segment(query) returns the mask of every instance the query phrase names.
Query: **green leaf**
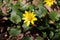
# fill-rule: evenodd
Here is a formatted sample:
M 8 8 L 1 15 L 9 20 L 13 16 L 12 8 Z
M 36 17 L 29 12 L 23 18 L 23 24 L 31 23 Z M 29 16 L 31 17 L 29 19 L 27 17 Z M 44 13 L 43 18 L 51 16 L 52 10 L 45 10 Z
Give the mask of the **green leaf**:
M 41 6 L 39 8 L 40 11 L 41 9 L 42 13 L 47 13 L 47 9 L 45 7 Z
M 49 37 L 50 35 L 50 38 L 53 38 L 54 34 L 51 30 Z
M 54 38 L 53 36 L 53 40 L 60 40 L 60 29 L 56 29 L 56 32 Z
M 18 10 L 16 14 L 22 18 L 23 16 L 22 17 L 23 14 L 24 13 Z
M 31 29 L 31 27 L 26 25 L 27 24 L 23 24 L 22 27 L 25 29 L 23 30 L 27 30 Z
M 23 7 L 22 5 L 20 9 L 24 11 L 27 10 L 28 10 L 28 5 L 23 5 Z
M 38 37 L 37 36 L 35 40 L 43 40 L 43 38 L 39 36 Z
M 52 20 L 58 21 L 59 20 L 59 16 L 57 11 L 51 11 L 49 15 Z
M 31 10 L 33 10 L 35 6 L 33 5 L 23 5 L 19 8 L 24 11 L 27 10 L 33 11 Z
M 54 40 L 60 40 L 60 29 L 56 29 L 55 32 L 55 34 L 53 38 L 51 39 Z
M 35 6 L 33 5 L 28 5 L 28 9 L 31 11 L 33 11 L 35 8 Z
M 13 12 L 12 10 L 10 19 L 13 23 L 17 24 L 21 21 L 21 17 L 19 15 L 18 16 L 14 10 Z
M 16 5 L 11 4 L 11 6 L 12 10 L 10 19 L 13 23 L 18 24 L 21 20 L 22 16 L 22 12 L 18 10 L 20 6 L 18 2 Z M 17 8 L 17 6 L 18 6 L 18 7 Z
M 59 35 L 55 35 L 52 40 L 60 40 L 60 36 Z
M 26 36 L 21 40 L 33 40 L 32 37 Z
M 39 18 L 44 17 L 45 16 L 47 12 L 46 7 L 45 9 L 42 5 L 41 7 L 40 5 L 39 10 L 35 10 L 35 12 Z
M 18 7 L 15 5 L 13 5 L 12 9 L 16 11 L 18 10 L 19 6 Z
M 57 5 L 59 5 L 60 7 L 60 0 L 57 0 Z
M 11 28 L 9 33 L 11 33 L 9 34 L 14 36 L 17 35 L 21 33 L 21 30 L 20 29 L 12 28 Z
M 16 5 L 11 4 L 11 6 L 12 10 L 16 12 L 17 16 L 18 14 L 22 19 L 22 14 L 24 13 L 19 10 L 20 8 L 20 6 L 18 2 Z
M 43 30 L 48 28 L 49 27 L 38 26 L 40 27 L 35 27 L 38 28 L 39 30 Z
M 43 32 L 43 37 L 46 38 L 47 36 L 46 32 Z

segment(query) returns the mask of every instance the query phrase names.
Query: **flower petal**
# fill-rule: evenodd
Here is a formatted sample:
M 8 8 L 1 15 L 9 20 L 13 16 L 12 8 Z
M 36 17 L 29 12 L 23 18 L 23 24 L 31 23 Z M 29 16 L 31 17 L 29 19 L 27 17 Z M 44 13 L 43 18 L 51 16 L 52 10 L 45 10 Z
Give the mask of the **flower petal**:
M 34 21 L 31 21 L 32 24 L 34 24 Z
M 26 24 L 28 27 L 30 23 L 30 22 L 29 20 Z

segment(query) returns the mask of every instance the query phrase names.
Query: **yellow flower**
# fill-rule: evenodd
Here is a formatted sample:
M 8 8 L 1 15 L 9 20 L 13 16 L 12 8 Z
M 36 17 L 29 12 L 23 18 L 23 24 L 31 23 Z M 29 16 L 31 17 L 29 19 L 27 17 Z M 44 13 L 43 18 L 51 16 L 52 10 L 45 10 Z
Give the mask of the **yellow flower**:
M 44 0 L 44 3 L 45 1 L 47 5 L 50 6 L 54 4 L 55 0 Z
M 29 23 L 34 24 L 34 21 L 38 20 L 37 19 L 35 16 L 37 15 L 33 13 L 35 12 L 25 11 L 25 14 L 23 14 L 23 18 L 21 18 L 25 21 L 23 22 L 28 26 L 31 24 Z

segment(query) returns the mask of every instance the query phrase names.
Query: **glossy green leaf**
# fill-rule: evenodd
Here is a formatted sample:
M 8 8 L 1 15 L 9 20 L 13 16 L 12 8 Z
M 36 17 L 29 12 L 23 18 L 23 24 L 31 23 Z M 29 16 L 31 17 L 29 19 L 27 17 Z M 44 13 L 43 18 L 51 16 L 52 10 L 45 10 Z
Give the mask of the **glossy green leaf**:
M 55 11 L 51 11 L 49 15 L 52 20 L 57 20 L 55 21 L 59 20 L 58 14 L 59 13 Z
M 43 40 L 43 38 L 39 36 L 38 37 L 37 36 L 35 40 Z
M 14 36 L 17 35 L 21 33 L 21 29 L 13 28 L 11 28 L 9 33 L 11 33 L 9 34 Z
M 24 5 L 19 9 L 24 10 L 22 11 L 28 10 L 28 5 Z
M 46 32 L 43 32 L 43 37 L 46 38 L 47 36 Z
M 56 4 L 60 6 L 60 0 L 57 0 L 57 1 L 58 4 Z
M 26 36 L 25 37 L 24 36 L 22 40 L 33 40 L 32 37 Z
M 35 8 L 35 6 L 33 5 L 28 5 L 28 9 L 31 11 L 33 11 Z
M 19 15 L 18 16 L 14 10 L 13 12 L 12 10 L 10 19 L 13 23 L 17 24 L 21 21 L 21 17 Z
M 49 37 L 50 35 L 50 38 L 53 38 L 54 34 L 51 30 Z
M 40 27 L 35 27 L 38 28 L 40 30 L 44 30 L 48 28 L 49 27 L 38 26 Z
M 35 10 L 35 12 L 39 18 L 44 17 L 45 16 L 47 12 L 46 8 L 45 8 L 42 6 L 40 6 L 38 10 Z

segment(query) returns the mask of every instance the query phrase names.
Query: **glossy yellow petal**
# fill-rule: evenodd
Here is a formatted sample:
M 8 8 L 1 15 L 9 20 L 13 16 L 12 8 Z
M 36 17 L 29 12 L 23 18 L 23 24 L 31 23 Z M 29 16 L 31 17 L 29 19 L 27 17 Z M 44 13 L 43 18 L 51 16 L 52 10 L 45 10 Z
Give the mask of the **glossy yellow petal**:
M 23 22 L 26 23 L 28 21 L 26 20 Z
M 22 20 L 25 20 L 27 18 L 22 18 Z
M 32 24 L 34 24 L 34 21 L 31 21 Z
M 25 13 L 28 13 L 26 10 Z
M 25 16 L 25 14 L 22 15 Z
M 33 20 L 37 20 L 37 18 L 33 18 Z
M 29 20 L 26 24 L 28 27 L 30 23 L 30 22 Z

